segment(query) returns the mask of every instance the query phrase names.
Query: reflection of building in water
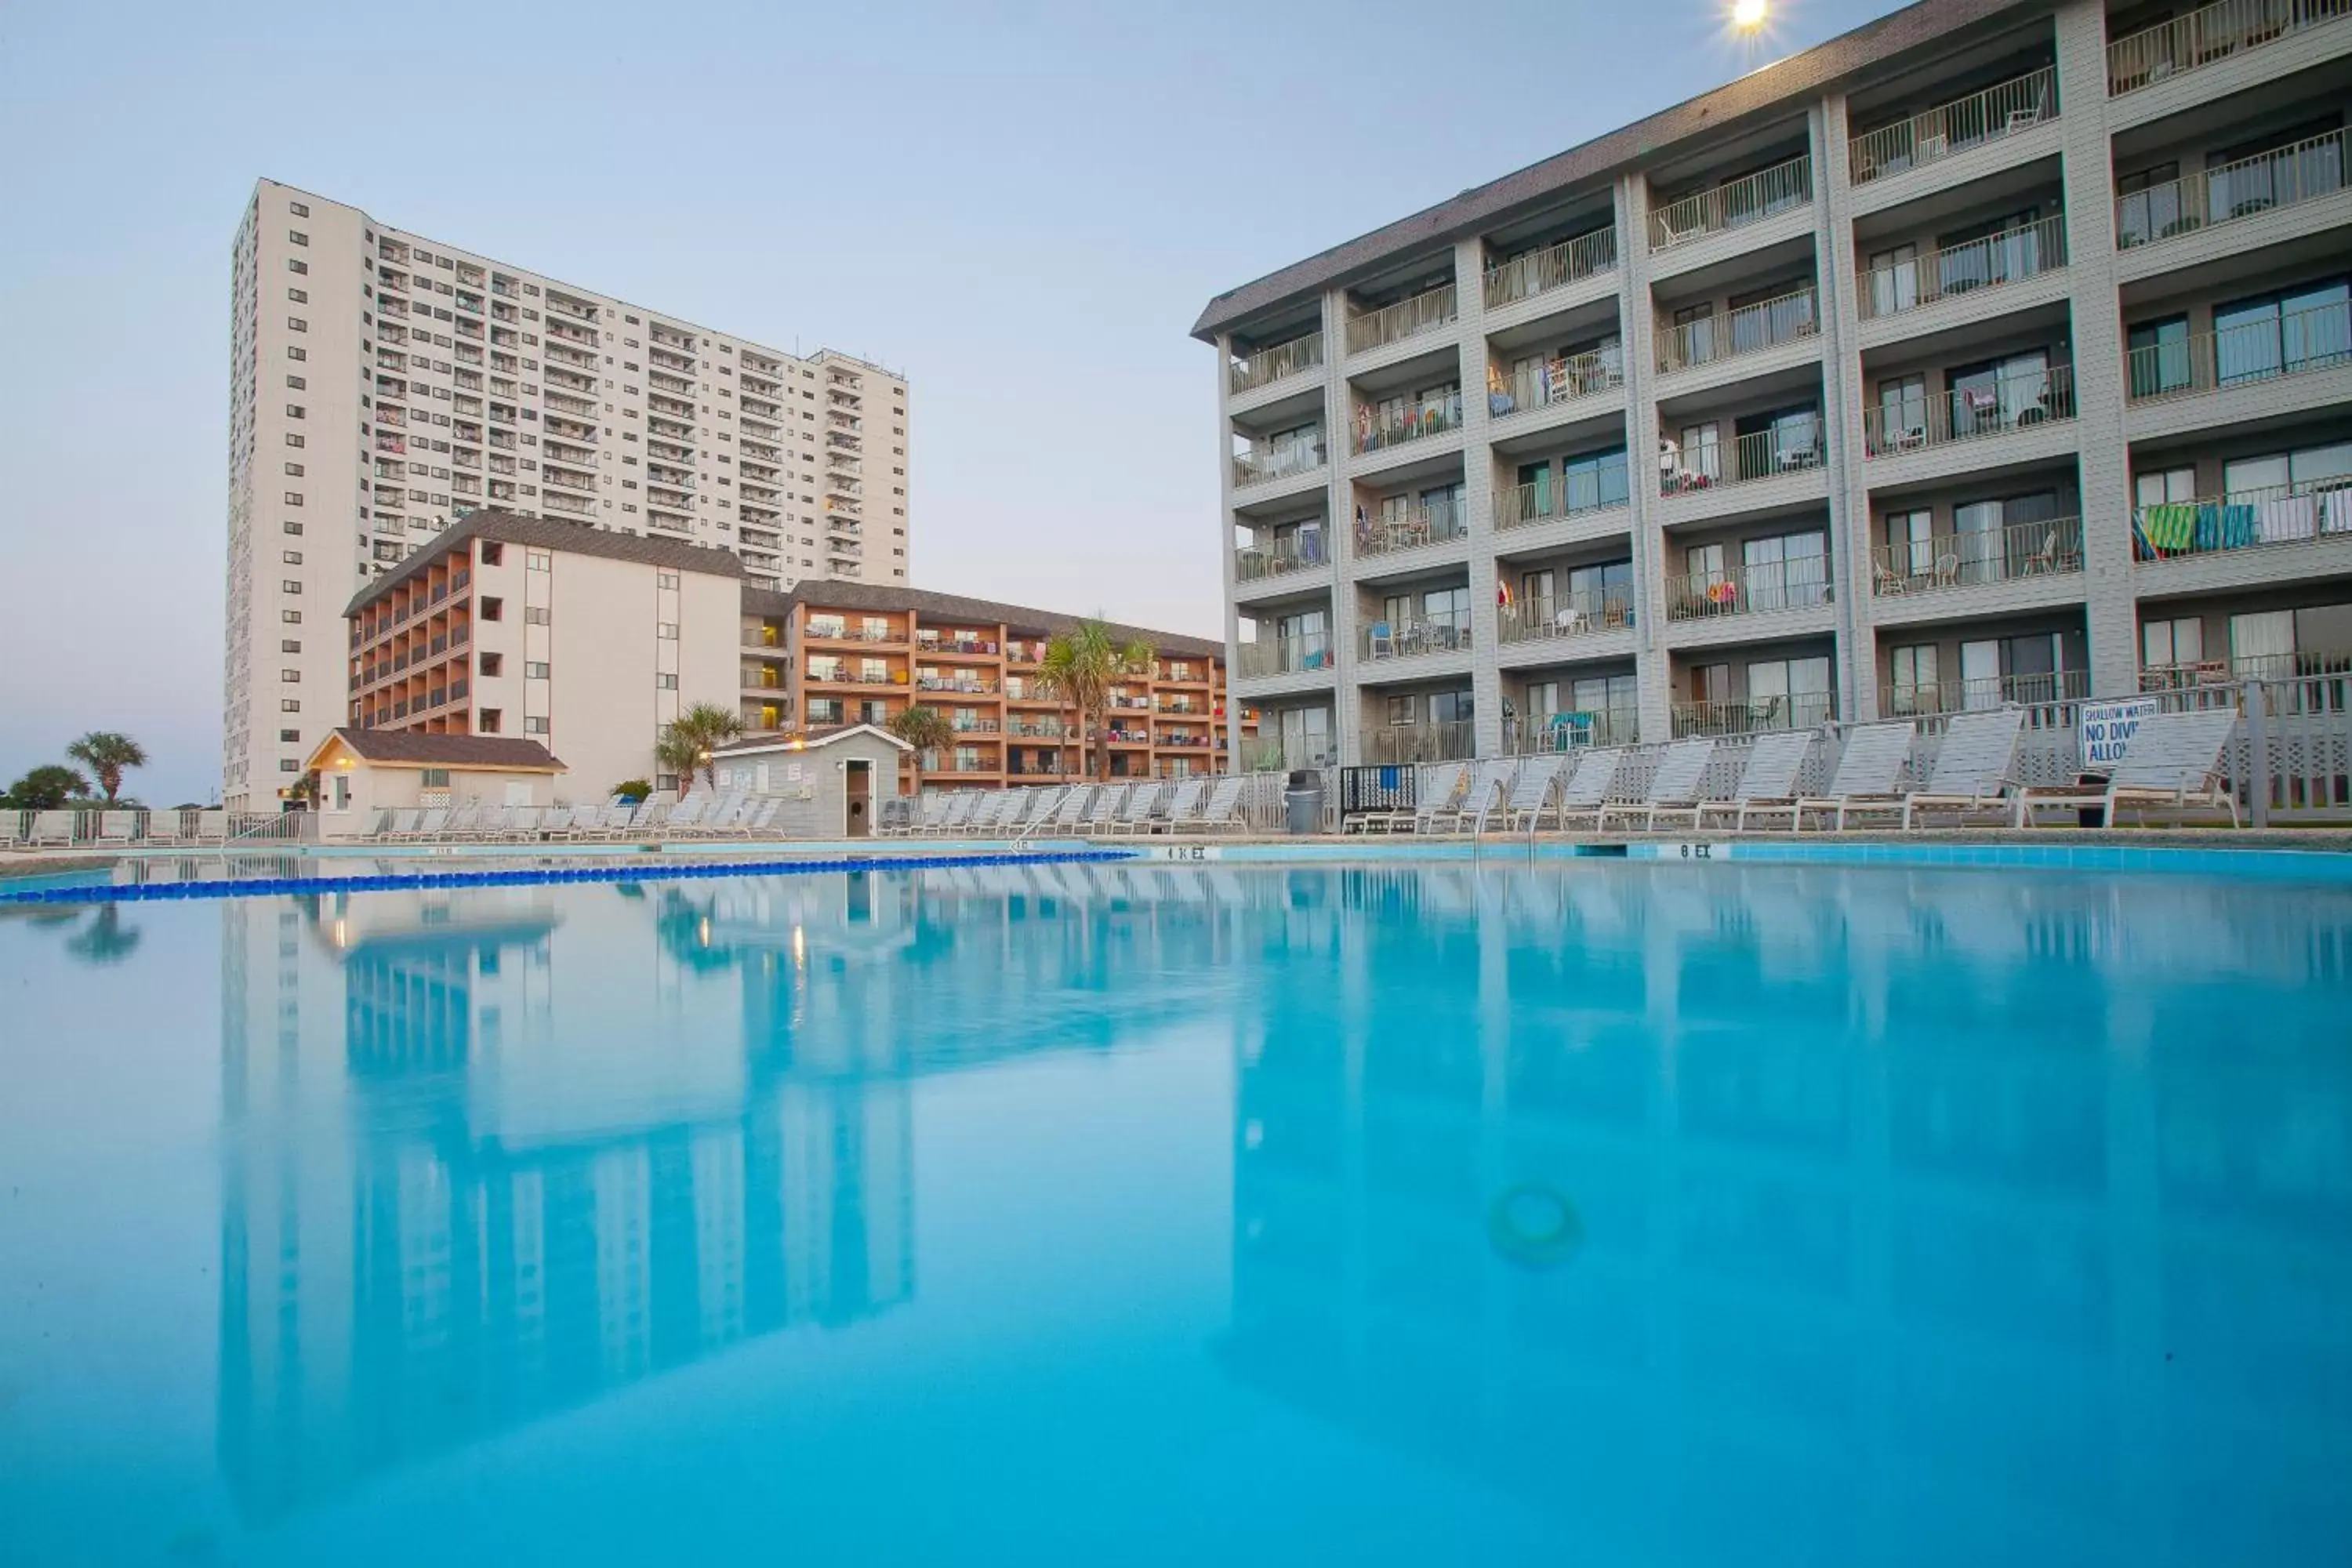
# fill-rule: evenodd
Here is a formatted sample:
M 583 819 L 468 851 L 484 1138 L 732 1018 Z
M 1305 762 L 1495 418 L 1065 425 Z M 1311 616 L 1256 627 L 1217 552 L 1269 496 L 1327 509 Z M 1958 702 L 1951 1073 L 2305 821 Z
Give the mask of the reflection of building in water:
M 1566 871 L 1301 872 L 1250 913 L 1236 945 L 1286 963 L 1238 1023 L 1233 1324 L 1218 1351 L 1234 1378 L 1347 1428 L 1438 1458 L 1561 1516 L 1593 1559 L 1902 1561 L 1929 1519 L 1955 1562 L 2093 1541 L 2129 1562 L 2275 1561 L 2277 1543 L 2347 1538 L 2343 1489 L 2308 1484 L 2344 1461 L 2352 1352 L 2352 1062 L 2340 1048 L 2352 895 L 2317 922 L 2256 887 L 1968 878 L 1580 868 Z M 1559 1267 L 1523 1267 L 1497 1256 L 1492 1204 L 1518 1183 L 1559 1193 L 1574 1205 L 1581 1245 Z M 2229 974 L 2278 981 L 2271 1016 L 2232 1017 Z
M 220 1433 L 224 1467 L 249 1515 L 265 1519 L 399 1463 L 464 1444 L 792 1324 L 849 1324 L 913 1296 L 911 1132 L 907 1085 L 847 1078 L 803 1083 L 762 1070 L 768 1024 L 749 1019 L 736 978 L 660 939 L 656 890 L 597 888 L 465 890 L 225 903 L 225 1089 L 231 1128 L 224 1203 Z

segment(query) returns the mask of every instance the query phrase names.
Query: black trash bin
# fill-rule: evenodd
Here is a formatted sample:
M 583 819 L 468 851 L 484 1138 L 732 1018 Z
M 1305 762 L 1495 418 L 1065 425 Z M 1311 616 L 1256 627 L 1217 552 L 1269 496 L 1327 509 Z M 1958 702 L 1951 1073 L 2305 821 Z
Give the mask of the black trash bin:
M 1314 770 L 1303 769 L 1290 773 L 1285 797 L 1286 831 L 1294 837 L 1312 836 L 1320 831 L 1323 810 L 1323 791 L 1320 773 Z

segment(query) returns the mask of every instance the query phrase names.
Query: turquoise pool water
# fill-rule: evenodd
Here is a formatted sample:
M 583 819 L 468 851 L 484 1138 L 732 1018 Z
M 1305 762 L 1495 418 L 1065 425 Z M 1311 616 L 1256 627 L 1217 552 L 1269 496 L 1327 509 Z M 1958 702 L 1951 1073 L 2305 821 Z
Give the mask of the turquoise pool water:
M 2070 873 L 1589 862 L 1500 868 L 1045 867 L 285 895 L 211 902 L 8 909 L 0 923 L 0 1563 L 1610 1563 L 2341 1564 L 2352 1531 L 2352 888 Z

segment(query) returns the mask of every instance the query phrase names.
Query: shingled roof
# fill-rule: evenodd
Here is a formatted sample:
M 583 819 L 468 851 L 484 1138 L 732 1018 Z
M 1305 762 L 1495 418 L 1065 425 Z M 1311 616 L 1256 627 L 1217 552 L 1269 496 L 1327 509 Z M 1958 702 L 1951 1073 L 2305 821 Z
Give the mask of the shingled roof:
M 348 616 L 472 540 L 484 539 L 635 563 L 667 569 L 740 579 L 745 575 L 741 562 L 730 552 L 652 535 L 634 535 L 549 518 L 529 518 L 495 509 L 475 512 L 405 559 L 395 570 L 378 577 L 354 595 L 343 613 Z
M 366 762 L 399 765 L 519 771 L 563 772 L 566 766 L 538 742 L 508 737 L 339 727 L 312 754 L 312 760 L 338 740 Z
M 783 594 L 746 585 L 741 598 L 745 614 L 783 618 L 800 605 L 820 612 L 915 612 L 931 619 L 980 626 L 1003 625 L 1013 632 L 1053 635 L 1090 617 L 910 587 L 816 579 Z M 1160 655 L 1223 658 L 1224 644 L 1202 637 L 1106 622 L 1109 634 L 1119 642 L 1143 642 Z

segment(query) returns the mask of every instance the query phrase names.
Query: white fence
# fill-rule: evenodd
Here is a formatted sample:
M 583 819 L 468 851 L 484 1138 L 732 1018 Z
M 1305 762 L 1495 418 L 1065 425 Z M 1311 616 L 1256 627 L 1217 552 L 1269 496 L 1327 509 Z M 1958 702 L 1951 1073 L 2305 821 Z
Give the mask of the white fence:
M 318 818 L 308 812 L 232 814 L 219 808 L 152 810 L 75 807 L 50 811 L 0 811 L 0 848 L 114 848 L 234 847 L 316 841 Z

